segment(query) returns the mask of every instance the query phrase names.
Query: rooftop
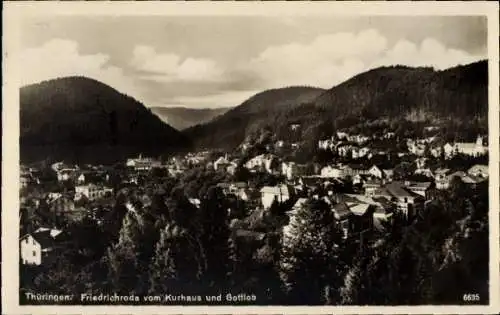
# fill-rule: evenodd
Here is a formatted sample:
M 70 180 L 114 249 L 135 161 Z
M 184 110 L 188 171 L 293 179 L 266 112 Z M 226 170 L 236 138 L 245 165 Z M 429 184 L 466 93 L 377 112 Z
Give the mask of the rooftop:
M 262 193 L 267 193 L 277 195 L 290 195 L 291 193 L 291 188 L 290 188 L 286 185 L 279 185 L 277 186 L 265 186 L 259 191 Z

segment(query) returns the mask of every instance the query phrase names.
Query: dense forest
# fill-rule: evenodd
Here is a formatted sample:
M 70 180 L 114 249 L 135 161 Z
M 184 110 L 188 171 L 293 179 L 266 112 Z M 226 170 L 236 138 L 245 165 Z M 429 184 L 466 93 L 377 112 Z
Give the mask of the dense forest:
M 77 163 L 98 163 L 115 162 L 140 153 L 157 155 L 189 146 L 189 139 L 162 121 L 141 103 L 97 81 L 82 77 L 68 77 L 44 82 L 20 88 L 20 134 L 21 160 L 25 162 L 36 161 L 48 158 L 55 160 L 65 160 Z
M 177 107 L 152 107 L 150 110 L 166 123 L 178 130 L 182 130 L 195 125 L 206 123 L 210 121 L 216 117 L 221 115 L 228 111 L 231 108 L 199 108 Z
M 334 130 L 372 124 L 384 124 L 389 127 L 393 124 L 438 124 L 447 128 L 450 134 L 459 132 L 457 141 L 476 136 L 479 128 L 485 131 L 487 124 L 488 100 L 488 82 L 487 61 L 483 61 L 436 72 L 431 68 L 414 68 L 399 66 L 377 68 L 358 75 L 341 84 L 326 91 L 315 89 L 291 88 L 260 93 L 218 118 L 207 124 L 190 128 L 185 131 L 198 147 L 235 148 L 249 137 L 259 137 L 264 129 L 283 140 L 306 139 L 315 142 L 324 135 L 331 135 Z M 295 135 L 289 132 L 290 124 L 301 124 L 301 131 Z

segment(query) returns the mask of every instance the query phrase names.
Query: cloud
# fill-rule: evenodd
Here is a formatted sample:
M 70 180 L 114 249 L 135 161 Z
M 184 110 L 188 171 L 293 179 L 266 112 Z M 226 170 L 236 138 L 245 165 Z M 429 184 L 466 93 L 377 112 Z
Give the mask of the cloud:
M 292 43 L 269 47 L 242 67 L 247 71 L 260 78 L 262 86 L 271 87 L 287 85 L 313 85 L 321 87 L 330 87 L 342 82 L 359 73 L 380 66 L 398 64 L 412 66 L 432 66 L 438 69 L 448 68 L 460 64 L 467 64 L 483 58 L 482 56 L 473 56 L 464 51 L 447 47 L 435 39 L 427 38 L 418 44 L 403 39 L 390 46 L 387 38 L 374 29 L 369 29 L 354 33 L 345 32 L 321 35 L 307 43 Z
M 116 89 L 140 100 L 142 96 L 133 79 L 125 75 L 123 69 L 119 67 L 109 65 L 110 56 L 101 53 L 84 55 L 79 52 L 79 46 L 77 42 L 71 40 L 61 39 L 53 39 L 38 47 L 26 49 L 19 54 L 19 62 L 23 70 L 20 75 L 22 85 L 37 83 L 42 81 L 61 77 L 72 76 L 83 76 L 95 79 L 107 84 Z
M 282 45 L 269 46 L 253 57 L 231 66 L 229 62 L 218 61 L 208 58 L 183 56 L 170 52 L 161 52 L 149 45 L 136 45 L 133 50 L 124 53 L 131 53 L 131 58 L 123 64 L 112 65 L 111 55 L 103 53 L 83 54 L 77 42 L 65 39 L 52 39 L 38 47 L 26 49 L 17 56 L 23 70 L 20 75 L 23 85 L 59 77 L 78 75 L 96 79 L 143 102 L 147 106 L 171 106 L 210 107 L 235 106 L 254 94 L 265 89 L 294 85 L 308 85 L 329 88 L 346 80 L 362 72 L 376 67 L 398 64 L 412 66 L 431 66 L 437 69 L 442 69 L 483 59 L 486 56 L 476 56 L 464 51 L 449 47 L 434 38 L 429 37 L 419 42 L 413 42 L 407 39 L 389 40 L 376 29 L 369 29 L 358 32 L 342 32 L 319 35 L 306 42 L 293 42 Z
M 440 70 L 463 64 L 471 63 L 479 60 L 485 58 L 485 56 L 477 56 L 469 54 L 464 51 L 446 47 L 441 43 L 435 39 L 431 38 L 425 38 L 419 45 L 404 39 L 397 42 L 383 57 L 378 60 L 375 60 L 372 64 L 373 67 L 383 65 L 398 64 L 416 67 L 420 66 L 433 67 Z
M 161 82 L 166 82 L 185 81 L 189 82 L 212 81 L 219 81 L 223 80 L 224 71 L 215 61 L 207 58 L 193 58 L 189 57 L 184 59 L 177 55 L 172 53 L 157 53 L 152 46 L 139 45 L 134 48 L 132 58 L 130 62 L 131 66 L 140 71 L 148 72 L 150 74 L 141 76 L 143 79 Z

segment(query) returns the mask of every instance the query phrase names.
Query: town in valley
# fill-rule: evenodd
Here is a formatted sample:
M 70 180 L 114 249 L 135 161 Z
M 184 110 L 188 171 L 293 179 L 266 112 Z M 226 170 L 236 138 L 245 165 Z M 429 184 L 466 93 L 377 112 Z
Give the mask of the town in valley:
M 31 276 L 23 281 L 27 290 L 36 288 L 47 281 L 54 281 L 52 273 L 59 267 L 65 272 L 81 273 L 90 268 L 107 275 L 102 261 L 114 258 L 109 248 L 126 251 L 137 250 L 149 241 L 151 266 L 155 266 L 155 256 L 164 244 L 163 236 L 140 230 L 148 228 L 160 230 L 158 223 L 174 219 L 187 227 L 170 233 L 182 233 L 195 223 L 219 233 L 226 228 L 227 271 L 236 272 L 231 277 L 259 277 L 259 273 L 273 276 L 274 269 L 286 268 L 283 248 L 292 247 L 303 238 L 318 238 L 325 232 L 314 229 L 321 228 L 331 233 L 325 237 L 332 244 L 321 244 L 317 250 L 326 249 L 345 265 L 337 267 L 340 299 L 353 267 L 360 263 L 359 258 L 376 260 L 391 242 L 401 242 L 393 239 L 395 233 L 401 236 L 405 228 L 426 229 L 431 224 L 445 223 L 453 217 L 461 219 L 455 233 L 463 233 L 461 243 L 488 228 L 487 224 L 479 218 L 487 216 L 488 160 L 487 135 L 480 135 L 472 142 L 444 142 L 437 126 L 424 126 L 421 138 L 405 138 L 391 130 L 377 135 L 353 134 L 341 131 L 317 142 L 317 153 L 329 156 L 322 161 L 298 163 L 292 158 L 300 145 L 281 140 L 265 143 L 260 154 L 252 155 L 251 145 L 245 143 L 232 152 L 211 150 L 174 155 L 164 159 L 139 155 L 113 165 L 74 165 L 62 161 L 51 163 L 45 162 L 21 165 L 20 262 Z M 261 283 L 239 282 L 235 287 L 257 294 L 257 302 L 268 303 L 279 296 L 273 280 L 261 279 Z M 95 290 L 89 279 L 77 277 L 73 285 L 82 290 Z M 323 208 L 321 216 L 332 217 L 318 221 L 305 212 Z M 219 218 L 196 215 L 213 206 Z M 297 124 L 291 124 L 290 133 L 302 127 Z M 457 258 L 449 254 L 442 261 L 453 260 Z M 313 227 L 300 226 L 308 219 Z M 75 270 L 69 269 L 68 263 L 79 267 Z M 457 246 L 450 237 L 448 246 Z M 307 234 L 302 229 L 315 228 Z M 61 264 L 61 257 L 71 260 Z M 280 282 L 277 270 L 275 282 Z
M 19 51 L 11 54 L 19 64 L 19 105 L 7 102 L 19 117 L 19 150 L 7 184 L 20 197 L 11 210 L 18 212 L 19 224 L 6 229 L 19 249 L 19 286 L 15 290 L 21 306 L 41 305 L 238 306 L 332 306 L 343 312 L 346 306 L 490 305 L 492 283 L 490 243 L 491 212 L 489 193 L 494 187 L 498 127 L 489 124 L 496 119 L 498 102 L 491 98 L 492 47 L 488 47 L 491 19 L 484 14 L 454 15 L 398 15 L 390 8 L 386 14 L 337 15 L 335 10 L 307 14 L 308 6 L 299 6 L 296 14 L 267 14 L 237 5 L 223 14 L 184 14 L 132 11 L 133 15 L 100 12 L 77 15 L 33 13 L 19 18 Z

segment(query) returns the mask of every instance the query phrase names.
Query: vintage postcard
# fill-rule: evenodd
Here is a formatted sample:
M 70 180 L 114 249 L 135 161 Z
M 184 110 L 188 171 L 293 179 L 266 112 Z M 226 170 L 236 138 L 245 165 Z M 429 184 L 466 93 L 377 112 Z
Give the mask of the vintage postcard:
M 348 314 L 451 313 L 485 314 L 499 312 L 499 192 L 498 3 L 489 2 L 292 2 L 21 2 L 4 3 L 3 48 L 2 271 L 2 304 L 5 314 L 223 314 L 344 313 Z

